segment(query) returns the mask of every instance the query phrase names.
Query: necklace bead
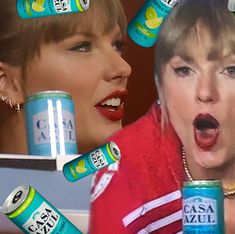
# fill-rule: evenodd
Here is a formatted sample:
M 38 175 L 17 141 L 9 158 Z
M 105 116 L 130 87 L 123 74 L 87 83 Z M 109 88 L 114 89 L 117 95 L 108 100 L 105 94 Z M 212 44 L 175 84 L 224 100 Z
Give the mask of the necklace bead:
M 189 170 L 186 160 L 186 155 L 184 149 L 184 147 L 182 147 L 182 155 L 183 167 L 186 174 L 189 180 L 190 181 L 196 180 L 192 177 L 192 176 Z M 235 195 L 235 187 L 230 188 L 224 189 L 224 196 L 227 197 Z

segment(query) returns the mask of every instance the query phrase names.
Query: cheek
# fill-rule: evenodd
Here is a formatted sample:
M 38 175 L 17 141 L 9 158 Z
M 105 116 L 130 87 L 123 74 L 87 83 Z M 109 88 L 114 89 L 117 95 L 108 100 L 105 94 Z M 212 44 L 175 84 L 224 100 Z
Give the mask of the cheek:
M 167 84 L 164 89 L 164 100 L 165 98 L 167 108 L 169 112 L 177 113 L 178 112 L 184 111 L 186 106 L 190 101 L 188 92 L 184 92 L 186 91 L 176 83 L 175 82 L 171 84 Z
M 193 91 L 188 85 L 186 88 L 186 85 L 179 82 L 168 82 L 165 86 L 163 91 L 169 116 L 169 118 L 174 128 L 181 139 L 185 137 L 187 135 L 188 137 L 189 132 L 187 131 L 191 131 L 192 121 L 192 113 L 194 113 L 195 109 L 195 107 L 193 97 Z
M 230 95 L 230 97 L 227 97 L 225 101 L 220 105 L 221 107 L 218 111 L 218 113 L 221 117 L 221 119 L 224 119 L 225 127 L 226 131 L 230 132 L 225 134 L 227 138 L 234 139 L 235 133 L 235 110 L 234 106 L 235 100 L 235 95 Z
M 227 106 L 227 107 L 229 114 L 227 115 L 234 117 L 235 117 L 235 110 L 234 106 L 235 102 L 235 91 L 233 90 L 230 95 L 226 95 L 226 98 L 224 102 L 226 104 L 223 106 Z M 235 124 L 235 121 L 234 122 Z

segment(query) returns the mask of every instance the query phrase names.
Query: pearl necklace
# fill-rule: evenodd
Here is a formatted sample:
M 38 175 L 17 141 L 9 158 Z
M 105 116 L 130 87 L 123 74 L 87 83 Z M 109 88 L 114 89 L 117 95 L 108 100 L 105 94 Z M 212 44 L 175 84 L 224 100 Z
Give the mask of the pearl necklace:
M 184 147 L 182 147 L 182 155 L 183 167 L 186 174 L 189 180 L 190 181 L 196 180 L 192 177 L 192 176 L 189 170 L 186 160 L 186 154 L 184 150 Z M 224 192 L 224 196 L 227 197 L 235 195 L 235 187 L 233 186 L 229 188 L 224 189 L 226 188 L 223 188 Z

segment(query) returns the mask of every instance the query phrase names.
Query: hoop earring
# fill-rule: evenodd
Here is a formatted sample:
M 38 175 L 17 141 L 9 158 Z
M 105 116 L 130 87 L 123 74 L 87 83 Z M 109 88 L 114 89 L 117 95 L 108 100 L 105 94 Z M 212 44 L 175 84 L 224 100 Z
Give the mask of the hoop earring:
M 19 103 L 17 103 L 15 107 L 16 108 L 14 108 L 17 113 L 21 111 L 21 108 Z

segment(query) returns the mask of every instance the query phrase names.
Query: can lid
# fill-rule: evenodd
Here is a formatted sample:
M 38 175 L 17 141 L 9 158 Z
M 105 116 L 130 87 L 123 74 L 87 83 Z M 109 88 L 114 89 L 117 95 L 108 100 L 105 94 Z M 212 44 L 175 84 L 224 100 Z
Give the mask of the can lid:
M 21 185 L 13 190 L 8 196 L 5 201 L 2 208 L 3 208 L 2 211 L 4 214 L 8 214 L 14 211 L 23 204 L 26 199 L 28 195 L 30 190 L 30 186 L 28 185 Z
M 184 0 L 174 0 L 170 1 L 165 0 L 161 1 L 162 3 L 171 8 L 175 7 L 178 3 L 182 2 Z
M 48 91 L 43 91 L 35 93 L 31 95 L 26 98 L 26 102 L 28 102 L 34 100 L 45 98 L 51 97 L 50 98 L 56 97 L 54 98 L 58 97 L 57 98 L 59 97 L 64 98 L 71 99 L 71 94 L 67 92 L 59 90 L 46 90 Z
M 229 11 L 234 12 L 235 12 L 235 0 L 229 0 L 228 5 L 228 7 Z
M 80 4 L 84 10 L 88 10 L 90 4 L 90 0 L 80 0 L 80 2 L 79 0 Z
M 183 183 L 184 187 L 216 187 L 221 186 L 221 181 L 219 180 L 195 180 L 191 181 L 188 181 Z
M 119 148 L 115 142 L 111 141 L 110 143 L 109 141 L 109 145 L 110 151 L 113 157 L 117 160 L 119 160 L 121 157 L 121 153 Z

